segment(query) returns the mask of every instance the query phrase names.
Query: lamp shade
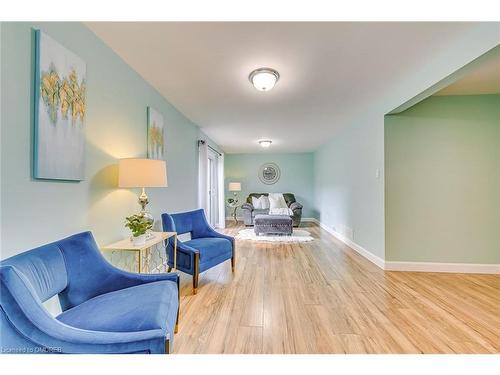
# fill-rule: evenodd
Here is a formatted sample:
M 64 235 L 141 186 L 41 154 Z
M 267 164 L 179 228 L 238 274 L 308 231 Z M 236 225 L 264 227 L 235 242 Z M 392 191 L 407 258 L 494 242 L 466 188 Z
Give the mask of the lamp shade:
M 128 159 L 119 159 L 119 187 L 128 188 L 141 187 L 139 188 L 150 187 L 167 187 L 167 176 L 166 163 L 164 160 L 128 158 Z
M 237 182 L 230 182 L 229 185 L 229 191 L 241 191 L 241 183 Z

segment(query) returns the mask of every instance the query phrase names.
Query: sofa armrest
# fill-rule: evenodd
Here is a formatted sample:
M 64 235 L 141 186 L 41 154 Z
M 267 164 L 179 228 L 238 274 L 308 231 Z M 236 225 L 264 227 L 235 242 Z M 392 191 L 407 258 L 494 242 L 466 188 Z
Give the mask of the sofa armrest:
M 248 203 L 244 203 L 241 207 L 241 209 L 246 209 L 252 211 L 254 208 L 252 204 Z
M 303 205 L 297 202 L 294 202 L 290 204 L 289 208 L 293 211 L 300 209 L 304 208 L 303 207 Z

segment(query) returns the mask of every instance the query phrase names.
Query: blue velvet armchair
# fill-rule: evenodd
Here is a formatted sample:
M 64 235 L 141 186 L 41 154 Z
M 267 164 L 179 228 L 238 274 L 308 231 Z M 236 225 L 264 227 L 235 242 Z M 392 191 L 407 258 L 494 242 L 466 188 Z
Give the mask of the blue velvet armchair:
M 203 209 L 199 209 L 194 211 L 172 214 L 162 213 L 163 231 L 176 232 L 178 235 L 186 233 L 191 233 L 191 239 L 187 241 L 177 241 L 177 269 L 193 276 L 193 294 L 197 293 L 199 274 L 231 258 L 232 273 L 234 272 L 235 264 L 235 242 L 233 237 L 227 236 L 219 233 L 212 228 L 208 223 Z M 168 260 L 168 266 L 173 268 L 173 247 L 171 241 L 167 242 Z
M 176 273 L 154 274 L 137 274 L 122 271 L 114 267 L 103 258 L 90 232 L 84 232 L 34 249 L 0 261 L 1 292 L 0 297 L 0 345 L 2 353 L 167 353 L 171 350 L 179 312 L 179 277 Z M 57 294 L 63 312 L 55 318 L 46 310 L 42 303 Z

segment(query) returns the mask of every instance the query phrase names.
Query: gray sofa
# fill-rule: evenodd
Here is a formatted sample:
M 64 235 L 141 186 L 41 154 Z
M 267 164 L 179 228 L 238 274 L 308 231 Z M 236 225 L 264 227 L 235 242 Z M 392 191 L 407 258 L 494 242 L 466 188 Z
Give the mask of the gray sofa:
M 254 224 L 254 219 L 256 215 L 262 214 L 266 215 L 269 213 L 269 209 L 254 209 L 252 202 L 252 197 L 258 198 L 263 195 L 268 197 L 268 193 L 251 193 L 247 198 L 246 202 L 241 207 L 243 215 L 244 225 L 250 226 Z M 284 193 L 283 195 L 286 202 L 288 206 L 293 212 L 292 218 L 294 227 L 298 227 L 301 221 L 302 211 L 303 206 L 300 203 L 296 202 L 294 194 L 290 193 Z

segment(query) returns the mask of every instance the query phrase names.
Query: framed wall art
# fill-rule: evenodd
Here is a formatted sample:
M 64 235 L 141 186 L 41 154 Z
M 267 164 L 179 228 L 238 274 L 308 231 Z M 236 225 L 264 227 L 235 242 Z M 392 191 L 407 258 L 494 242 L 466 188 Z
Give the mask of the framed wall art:
M 260 167 L 259 172 L 259 178 L 262 183 L 269 185 L 275 184 L 279 179 L 281 173 L 279 168 L 277 164 L 273 163 L 265 163 Z
M 155 159 L 165 160 L 164 135 L 164 122 L 162 114 L 151 107 L 147 107 L 147 131 L 148 147 L 147 145 L 148 158 Z
M 35 96 L 33 168 L 33 176 L 37 179 L 46 179 L 80 181 L 84 179 L 85 159 L 85 127 L 86 105 L 86 64 L 82 59 L 46 34 L 39 30 L 35 30 Z

